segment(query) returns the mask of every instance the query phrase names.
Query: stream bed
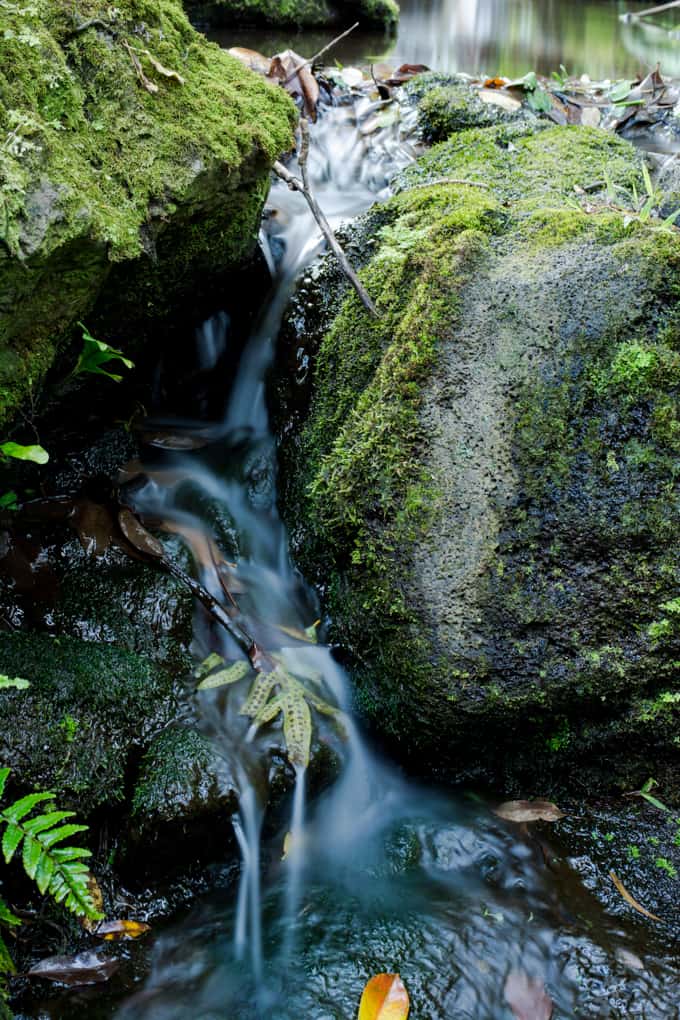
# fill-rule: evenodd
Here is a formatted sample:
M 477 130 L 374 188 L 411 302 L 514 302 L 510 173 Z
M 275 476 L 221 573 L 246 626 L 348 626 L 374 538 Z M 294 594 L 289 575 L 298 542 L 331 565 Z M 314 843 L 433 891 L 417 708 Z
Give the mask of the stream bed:
M 286 821 L 266 828 L 267 789 L 260 762 L 264 745 L 238 713 L 246 694 L 244 687 L 199 693 L 190 709 L 239 781 L 241 807 L 233 825 L 242 860 L 238 869 L 230 858 L 215 873 L 215 886 L 144 944 L 116 949 L 126 961 L 125 982 L 110 989 L 46 994 L 21 1016 L 68 1020 L 83 1016 L 135 1020 L 354 1020 L 363 985 L 375 972 L 400 972 L 411 996 L 413 1020 L 511 1020 L 508 987 L 519 980 L 548 990 L 555 1020 L 594 1018 L 668 1020 L 680 1016 L 680 960 L 662 929 L 658 936 L 611 891 L 612 910 L 603 904 L 588 856 L 574 853 L 568 835 L 580 831 L 578 816 L 565 829 L 523 828 L 496 817 L 485 800 L 411 782 L 375 752 L 352 723 L 349 681 L 328 647 L 294 642 L 280 649 L 287 668 L 297 676 L 318 677 L 318 691 L 347 715 L 341 776 L 314 800 L 306 797 L 304 770 L 298 769 Z M 242 355 L 235 381 L 224 378 L 222 415 L 206 419 L 198 402 L 192 421 L 172 419 L 172 407 L 158 410 L 179 429 L 210 427 L 210 444 L 185 453 L 164 452 L 159 463 L 176 479 L 167 485 L 153 480 L 135 494 L 135 510 L 211 536 L 227 534 L 251 611 L 268 626 L 301 633 L 316 620 L 317 601 L 291 563 L 286 533 L 276 510 L 276 443 L 269 426 L 265 384 L 281 320 L 294 282 L 321 250 L 320 237 L 302 199 L 278 183 L 273 186 L 262 244 L 274 277 L 271 293 Z M 566 62 L 571 70 L 614 77 L 637 70 L 642 57 L 627 44 L 613 4 L 462 2 L 404 3 L 400 36 L 382 55 L 451 70 L 523 73 L 531 67 L 547 72 Z M 391 175 L 414 159 L 413 123 L 407 110 L 368 155 L 358 125 L 365 108 L 326 108 L 314 130 L 309 169 L 316 196 L 335 226 L 388 195 Z M 231 340 L 229 316 L 223 311 L 196 328 L 196 360 L 204 372 L 220 372 Z M 197 615 L 196 656 L 218 651 L 229 661 L 239 650 Z M 285 44 L 265 37 L 231 33 L 221 41 L 273 52 Z M 349 43 L 343 59 L 361 59 L 376 39 Z M 204 567 L 201 579 L 217 598 L 221 595 L 215 575 Z M 316 48 L 312 39 L 287 40 L 304 54 Z

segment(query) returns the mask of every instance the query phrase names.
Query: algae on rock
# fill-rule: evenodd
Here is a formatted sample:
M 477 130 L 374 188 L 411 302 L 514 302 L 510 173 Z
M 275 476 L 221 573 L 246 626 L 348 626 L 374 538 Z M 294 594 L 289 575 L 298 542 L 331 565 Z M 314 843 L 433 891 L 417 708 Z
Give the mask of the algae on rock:
M 400 180 L 401 192 L 358 224 L 354 238 L 364 249 L 363 281 L 382 313 L 379 322 L 368 317 L 350 292 L 323 337 L 315 329 L 310 287 L 292 313 L 315 360 L 311 406 L 284 441 L 283 455 L 291 476 L 282 495 L 299 564 L 323 584 L 334 636 L 352 651 L 358 705 L 368 719 L 421 764 L 497 781 L 532 773 L 540 759 L 547 782 L 554 763 L 563 776 L 569 761 L 609 783 L 627 783 L 670 765 L 679 743 L 677 677 L 680 635 L 671 610 L 680 578 L 678 459 L 680 436 L 680 336 L 677 313 L 680 234 L 634 219 L 628 224 L 595 195 L 607 179 L 623 190 L 641 189 L 641 158 L 627 142 L 592 129 L 509 124 L 460 132 L 428 152 Z M 591 212 L 579 208 L 574 188 L 588 192 Z M 432 183 L 448 177 L 486 185 Z M 322 273 L 317 287 L 327 303 Z
M 113 266 L 125 266 L 123 301 L 133 301 L 137 315 L 154 316 L 181 302 L 200 273 L 214 275 L 242 264 L 254 247 L 271 164 L 291 144 L 294 109 L 289 98 L 197 33 L 189 24 L 178 0 L 123 0 L 114 8 L 92 0 L 74 6 L 64 0 L 33 0 L 25 5 L 10 0 L 2 5 L 0 47 L 0 426 L 36 391 L 60 349 L 68 342 L 74 322 L 90 312 Z M 137 79 L 130 54 L 139 60 L 156 93 L 148 92 Z M 182 77 L 182 82 L 158 73 L 154 60 Z

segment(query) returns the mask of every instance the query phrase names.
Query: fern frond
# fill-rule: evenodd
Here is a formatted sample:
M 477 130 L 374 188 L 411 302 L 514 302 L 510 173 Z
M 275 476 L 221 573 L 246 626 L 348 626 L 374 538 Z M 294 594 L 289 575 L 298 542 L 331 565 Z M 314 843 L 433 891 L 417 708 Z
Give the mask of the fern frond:
M 95 881 L 83 859 L 91 855 L 85 848 L 62 845 L 76 834 L 87 831 L 87 826 L 67 821 L 75 814 L 70 811 L 52 810 L 31 816 L 31 812 L 40 804 L 53 799 L 53 793 L 39 792 L 22 798 L 0 811 L 0 824 L 6 826 L 2 839 L 2 854 L 8 864 L 20 849 L 25 873 L 35 882 L 41 894 L 47 893 L 73 913 L 93 921 L 102 919 L 101 896 Z M 0 783 L 4 785 L 7 775 L 6 770 L 0 770 Z
M 4 998 L 3 991 L 2 975 L 12 975 L 16 973 L 16 969 L 14 963 L 4 940 L 0 935 L 0 1004 Z
M 17 926 L 21 924 L 21 920 L 10 910 L 6 902 L 0 896 L 0 924 L 9 927 Z
M 0 770 L 0 796 L 2 796 L 6 782 L 11 770 L 11 769 L 6 767 L 1 769 Z

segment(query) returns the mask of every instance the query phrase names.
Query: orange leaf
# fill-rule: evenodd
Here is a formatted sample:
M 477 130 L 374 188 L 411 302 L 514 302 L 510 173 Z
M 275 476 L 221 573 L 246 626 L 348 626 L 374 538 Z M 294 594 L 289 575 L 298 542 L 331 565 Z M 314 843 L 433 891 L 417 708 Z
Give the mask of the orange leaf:
M 408 993 L 398 974 L 379 974 L 371 979 L 365 987 L 360 1004 L 358 1020 L 406 1020 L 409 1014 L 410 1005 Z

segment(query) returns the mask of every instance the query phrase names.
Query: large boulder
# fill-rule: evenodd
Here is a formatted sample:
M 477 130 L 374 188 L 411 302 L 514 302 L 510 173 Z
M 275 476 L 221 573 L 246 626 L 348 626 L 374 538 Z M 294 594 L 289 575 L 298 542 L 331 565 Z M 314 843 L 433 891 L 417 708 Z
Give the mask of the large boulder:
M 283 506 L 300 566 L 321 586 L 334 636 L 352 663 L 358 708 L 404 757 L 451 775 L 502 781 L 555 777 L 599 781 L 629 789 L 677 763 L 680 641 L 678 493 L 680 330 L 677 308 L 680 233 L 621 209 L 643 191 L 640 156 L 628 143 L 594 129 L 519 124 L 464 131 L 430 150 L 404 175 L 399 193 L 360 222 L 353 233 L 352 253 L 366 264 L 361 275 L 381 314 L 374 320 L 342 285 L 331 262 L 306 278 L 289 318 L 291 350 L 313 360 L 309 406 L 283 389 Z
M 63 0 L 38 0 L 33 5 L 6 5 L 0 35 L 0 364 L 0 428 L 30 395 L 32 401 L 59 351 L 70 341 L 75 321 L 89 315 L 99 298 L 117 314 L 115 345 L 132 351 L 139 336 L 138 320 L 166 315 L 192 293 L 197 281 L 240 266 L 254 248 L 272 161 L 291 145 L 294 108 L 289 98 L 192 29 L 178 0 L 123 0 L 115 7 L 93 0 L 74 6 Z

